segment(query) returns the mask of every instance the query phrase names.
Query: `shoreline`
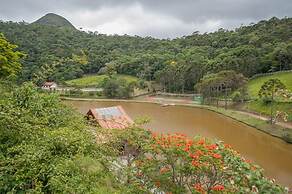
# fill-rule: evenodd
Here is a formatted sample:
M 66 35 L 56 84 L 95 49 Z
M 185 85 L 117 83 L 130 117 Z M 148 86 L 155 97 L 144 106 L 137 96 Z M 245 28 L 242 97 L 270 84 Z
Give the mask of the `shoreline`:
M 228 118 L 232 119 L 248 126 L 256 129 L 267 134 L 280 139 L 287 143 L 292 143 L 287 141 L 283 138 L 284 132 L 285 127 L 275 124 L 276 125 L 271 125 L 265 120 L 255 117 L 257 116 L 253 116 L 250 114 L 246 114 L 245 112 L 229 109 L 225 110 L 224 108 L 219 108 L 211 106 L 205 105 L 199 105 L 194 103 L 190 103 L 178 102 L 169 101 L 166 99 L 160 102 L 156 101 L 144 100 L 119 99 L 108 99 L 84 98 L 64 97 L 60 97 L 61 100 L 76 101 L 88 101 L 107 102 L 105 101 L 112 102 L 118 102 L 141 103 L 148 103 L 160 105 L 175 106 L 180 106 L 198 108 L 208 110 L 219 114 L 227 117 Z

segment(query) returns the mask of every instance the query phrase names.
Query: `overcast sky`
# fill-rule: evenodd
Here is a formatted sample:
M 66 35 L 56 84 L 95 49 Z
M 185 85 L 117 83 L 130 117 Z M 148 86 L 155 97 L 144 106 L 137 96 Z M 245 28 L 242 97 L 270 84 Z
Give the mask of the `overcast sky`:
M 238 27 L 243 24 L 248 24 L 276 16 L 281 18 L 286 16 L 292 18 L 292 0 L 135 0 L 37 0 L 0 0 L 0 20 L 8 21 L 21 21 L 32 22 L 49 12 L 55 13 L 61 15 L 67 19 L 77 28 L 81 27 L 85 30 L 96 31 L 100 33 L 113 34 L 124 34 L 144 36 L 151 36 L 161 38 L 172 38 L 190 34 L 195 31 L 206 32 L 214 31 L 220 28 L 231 29 Z

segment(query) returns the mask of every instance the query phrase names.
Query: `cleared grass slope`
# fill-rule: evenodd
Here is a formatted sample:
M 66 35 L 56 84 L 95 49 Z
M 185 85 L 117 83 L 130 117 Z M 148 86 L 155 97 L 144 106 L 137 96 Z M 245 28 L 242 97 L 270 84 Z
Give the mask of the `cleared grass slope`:
M 275 74 L 260 77 L 250 80 L 247 86 L 248 91 L 249 95 L 253 98 L 258 98 L 258 93 L 260 89 L 264 82 L 270 79 L 277 78 L 283 82 L 287 88 L 288 90 L 292 91 L 292 72 L 278 72 L 274 73 Z
M 292 91 L 292 72 L 276 72 L 274 74 L 255 78 L 249 81 L 247 86 L 248 92 L 250 96 L 253 100 L 246 104 L 245 108 L 249 110 L 257 112 L 261 114 L 268 115 L 270 115 L 271 107 L 269 104 L 265 104 L 262 100 L 259 99 L 258 93 L 261 87 L 264 83 L 266 81 L 270 79 L 277 78 L 283 82 L 287 88 L 288 90 Z M 287 113 L 288 115 L 288 121 L 292 122 L 292 103 L 290 102 L 286 102 L 282 101 L 284 102 L 275 102 L 273 106 L 275 110 L 283 111 Z
M 104 79 L 108 77 L 107 75 L 88 75 L 81 78 L 71 80 L 67 81 L 66 80 L 66 84 L 71 85 L 69 86 L 86 87 L 101 87 L 102 83 L 103 83 Z M 138 80 L 138 78 L 133 76 L 125 75 L 116 75 L 120 78 L 122 78 L 128 81 L 129 82 L 134 82 Z

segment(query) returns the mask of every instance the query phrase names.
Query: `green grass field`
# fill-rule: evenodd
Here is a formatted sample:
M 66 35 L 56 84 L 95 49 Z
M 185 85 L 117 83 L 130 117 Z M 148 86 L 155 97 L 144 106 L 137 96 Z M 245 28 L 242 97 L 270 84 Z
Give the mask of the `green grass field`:
M 247 103 L 245 108 L 259 113 L 262 114 L 266 115 L 270 115 L 271 108 L 270 105 L 266 105 L 263 101 L 259 100 L 255 100 L 248 103 Z M 275 102 L 273 106 L 275 110 L 279 110 L 287 113 L 288 115 L 288 121 L 292 121 L 292 103 L 286 102 Z
M 70 80 L 65 82 L 70 86 L 83 87 L 101 87 L 101 85 L 104 79 L 108 77 L 107 75 L 88 75 L 81 78 Z M 120 78 L 122 78 L 128 81 L 129 82 L 134 82 L 138 80 L 138 78 L 133 76 L 125 75 L 116 75 Z
M 256 78 L 249 81 L 247 86 L 248 92 L 253 101 L 248 102 L 245 107 L 245 109 L 251 110 L 257 112 L 261 114 L 270 115 L 270 105 L 265 104 L 262 100 L 259 99 L 258 94 L 259 91 L 264 82 L 268 80 L 273 78 L 277 78 L 283 82 L 287 88 L 288 90 L 292 91 L 292 72 L 278 72 L 280 73 L 275 73 L 271 75 Z M 290 102 L 285 102 L 281 101 L 283 102 L 275 102 L 274 107 L 275 110 L 283 111 L 289 114 L 288 119 L 288 120 L 292 122 L 292 103 Z
M 288 90 L 292 91 L 292 72 L 278 72 L 280 73 L 275 73 L 272 75 L 271 75 L 260 77 L 250 80 L 247 86 L 248 90 L 248 92 L 251 98 L 258 98 L 258 93 L 260 89 L 264 82 L 270 79 L 277 78 L 283 82 L 287 88 Z

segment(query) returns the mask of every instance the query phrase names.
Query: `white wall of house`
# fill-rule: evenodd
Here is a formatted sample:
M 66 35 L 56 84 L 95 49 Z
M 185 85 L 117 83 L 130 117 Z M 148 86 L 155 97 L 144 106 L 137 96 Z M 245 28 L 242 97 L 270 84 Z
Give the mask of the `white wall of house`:
M 42 89 L 47 90 L 55 90 L 57 88 L 57 84 L 55 83 L 51 84 L 53 85 L 47 86 L 42 86 Z

